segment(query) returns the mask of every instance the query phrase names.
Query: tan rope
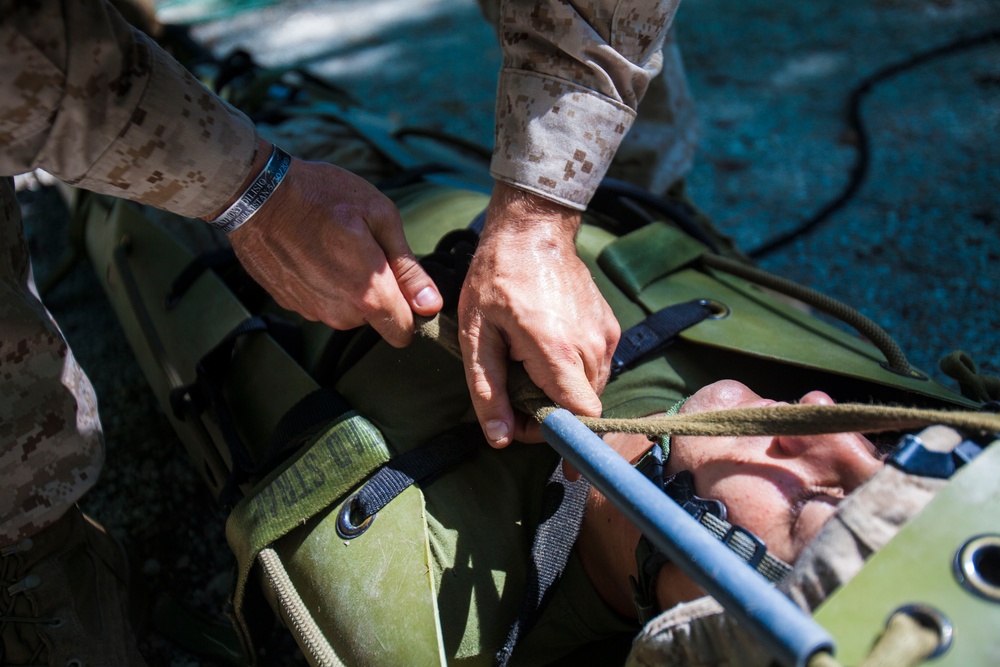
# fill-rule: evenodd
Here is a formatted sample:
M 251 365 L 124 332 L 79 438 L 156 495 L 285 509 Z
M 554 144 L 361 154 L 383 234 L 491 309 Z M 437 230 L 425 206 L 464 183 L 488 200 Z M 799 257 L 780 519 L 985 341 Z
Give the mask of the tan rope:
M 921 623 L 908 613 L 897 613 L 892 616 L 885 631 L 877 641 L 868 656 L 858 667 L 912 667 L 924 661 L 937 649 L 940 640 L 938 631 Z
M 582 422 L 597 433 L 624 432 L 650 436 L 673 435 L 717 436 L 724 435 L 808 435 L 828 433 L 855 432 L 871 433 L 883 431 L 907 430 L 942 424 L 966 431 L 988 433 L 1000 432 L 1000 414 L 970 411 L 937 410 L 865 404 L 809 405 L 800 404 L 726 410 L 700 413 L 630 419 L 616 419 L 580 417 Z M 541 422 L 557 407 L 533 384 L 520 364 L 512 364 L 509 370 L 508 389 L 513 405 Z M 458 327 L 452 318 L 439 316 L 429 320 L 421 320 L 418 324 L 418 333 L 437 342 L 459 359 L 461 355 L 457 341 Z
M 819 651 L 810 657 L 807 663 L 807 667 L 842 667 L 840 662 L 839 662 L 829 653 L 825 651 Z
M 856 432 L 871 433 L 884 431 L 907 430 L 940 424 L 963 430 L 987 433 L 1000 431 L 1000 415 L 980 412 L 938 410 L 863 404 L 812 405 L 797 404 L 752 408 L 748 408 L 635 419 L 611 419 L 580 417 L 581 421 L 594 431 L 600 433 L 617 432 L 642 434 L 654 437 L 658 435 L 686 435 L 709 436 L 734 435 L 807 435 L 830 433 Z M 536 418 L 543 419 L 554 409 L 550 407 L 536 414 Z

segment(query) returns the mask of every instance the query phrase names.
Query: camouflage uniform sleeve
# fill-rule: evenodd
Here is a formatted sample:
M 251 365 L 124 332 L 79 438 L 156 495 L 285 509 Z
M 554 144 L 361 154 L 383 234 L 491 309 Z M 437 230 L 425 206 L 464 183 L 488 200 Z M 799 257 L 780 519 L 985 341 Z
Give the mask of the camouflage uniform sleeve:
M 75 186 L 164 208 L 186 216 L 203 216 L 222 207 L 242 185 L 253 162 L 256 130 L 247 118 L 217 98 L 147 37 L 131 27 L 102 0 L 44 0 L 33 2 L 0 0 L 0 134 L 0 173 L 9 175 L 40 168 Z
M 506 0 L 501 3 L 497 21 L 503 56 L 497 99 L 495 148 L 491 168 L 495 178 L 574 208 L 583 209 L 589 201 L 635 117 L 636 109 L 651 79 L 659 72 L 662 62 L 661 47 L 680 0 L 585 0 L 572 3 L 564 0 Z

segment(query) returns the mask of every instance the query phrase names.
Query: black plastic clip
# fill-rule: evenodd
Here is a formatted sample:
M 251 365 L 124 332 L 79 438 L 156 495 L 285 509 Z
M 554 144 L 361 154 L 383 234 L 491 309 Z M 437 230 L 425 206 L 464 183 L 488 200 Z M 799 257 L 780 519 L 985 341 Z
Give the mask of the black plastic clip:
M 743 535 L 753 543 L 754 548 L 750 558 L 746 560 L 747 564 L 756 569 L 756 568 L 762 561 L 767 553 L 766 545 L 758 536 L 739 525 L 731 525 L 729 529 L 721 539 L 722 543 L 728 546 L 737 553 L 741 553 L 730 544 L 737 534 Z

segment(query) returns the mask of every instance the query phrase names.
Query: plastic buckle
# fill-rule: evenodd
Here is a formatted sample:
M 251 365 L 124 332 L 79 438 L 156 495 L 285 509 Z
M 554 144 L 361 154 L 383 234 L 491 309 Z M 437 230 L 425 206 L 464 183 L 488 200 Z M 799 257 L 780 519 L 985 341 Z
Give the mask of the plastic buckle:
M 960 467 L 965 464 L 969 463 L 983 452 L 983 448 L 977 443 L 970 440 L 964 440 L 956 446 L 952 453 L 953 459 L 956 459 L 956 466 Z
M 694 518 L 700 522 L 704 514 L 710 514 L 723 521 L 727 521 L 727 510 L 725 505 L 721 501 L 714 499 L 707 499 L 696 496 L 692 496 L 683 506 Z
M 888 462 L 896 467 L 909 474 L 942 479 L 949 479 L 956 470 L 956 464 L 950 452 L 940 452 L 928 450 L 921 439 L 917 435 L 908 434 L 901 439 L 897 450 L 889 457 Z
M 761 563 L 767 552 L 766 544 L 757 536 L 743 527 L 733 524 L 721 539 L 722 543 L 734 550 L 731 543 L 737 534 L 741 534 L 750 540 L 754 545 L 754 550 L 750 558 L 745 562 L 755 569 Z
M 619 375 L 626 370 L 626 365 L 623 361 L 616 357 L 613 357 L 610 367 L 609 381 L 615 378 Z

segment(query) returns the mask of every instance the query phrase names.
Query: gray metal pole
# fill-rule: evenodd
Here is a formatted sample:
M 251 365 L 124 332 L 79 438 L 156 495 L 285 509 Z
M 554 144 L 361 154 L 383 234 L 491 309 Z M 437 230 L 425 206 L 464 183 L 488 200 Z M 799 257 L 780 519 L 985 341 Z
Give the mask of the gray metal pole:
M 804 667 L 811 656 L 821 650 L 833 652 L 834 640 L 823 628 L 701 526 L 683 509 L 660 490 L 567 410 L 556 410 L 542 422 L 542 433 L 551 446 L 576 468 L 685 573 L 750 630 L 763 645 L 784 665 Z

